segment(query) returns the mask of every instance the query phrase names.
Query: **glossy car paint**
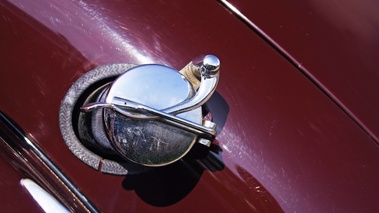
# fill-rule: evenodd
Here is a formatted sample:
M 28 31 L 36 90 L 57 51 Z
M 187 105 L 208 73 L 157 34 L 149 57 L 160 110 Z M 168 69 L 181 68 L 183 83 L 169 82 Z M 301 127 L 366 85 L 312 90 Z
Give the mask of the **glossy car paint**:
M 377 11 L 379 7 L 379 2 L 374 0 L 325 1 L 309 0 L 304 1 L 296 0 L 284 5 L 281 1 L 264 1 L 230 0 L 229 2 L 286 51 L 295 61 L 303 72 L 311 78 L 344 110 L 353 118 L 372 139 L 379 143 L 379 97 L 378 93 L 379 89 L 378 81 L 379 77 L 378 67 L 379 55 L 379 15 Z
M 4 62 L 0 64 L 1 80 L 0 109 L 15 121 L 67 175 L 89 199 L 103 212 L 287 212 L 370 212 L 378 209 L 379 205 L 376 201 L 379 191 L 379 149 L 369 136 L 327 96 L 280 54 L 217 2 L 176 1 L 169 3 L 162 1 L 95 1 L 65 2 L 56 0 L 50 1 L 24 1 L 12 0 L 1 3 L 0 17 L 1 35 L 1 56 Z M 97 66 L 110 63 L 161 63 L 181 70 L 194 57 L 209 52 L 220 57 L 222 65 L 221 80 L 216 95 L 207 103 L 218 126 L 218 135 L 215 142 L 217 155 L 199 160 L 187 160 L 140 175 L 130 176 L 110 176 L 93 170 L 78 160 L 67 148 L 60 134 L 58 123 L 58 114 L 61 100 L 74 81 L 86 72 Z
M 26 190 L 20 185 L 20 180 L 25 177 L 19 173 L 13 168 L 11 166 L 5 159 L 8 158 L 0 158 L 0 183 L 1 189 L 0 193 L 1 199 L 1 206 L 3 210 L 11 210 L 14 212 L 28 212 L 32 209 L 36 212 L 44 212 L 34 201 Z M 20 201 L 22 201 L 22 205 L 20 205 Z
M 48 204 L 50 208 L 54 208 L 56 212 L 61 212 L 62 206 L 67 206 L 71 212 L 84 212 L 89 211 L 94 212 L 98 210 L 87 199 L 74 184 L 70 181 L 38 146 L 29 138 L 25 134 L 21 129 L 4 114 L 0 112 L 0 126 L 1 144 L 0 142 L 1 155 L 5 158 L 2 162 L 6 164 L 8 160 L 23 179 L 21 183 L 21 178 L 6 180 L 12 183 L 19 182 L 18 188 L 11 184 L 7 184 L 4 188 L 11 187 L 16 188 L 7 198 L 3 199 L 4 206 L 8 206 L 7 212 L 20 211 L 11 207 L 13 203 L 6 202 L 10 199 L 17 200 L 18 197 L 22 197 L 17 194 L 22 184 L 24 191 L 30 194 L 27 201 L 36 198 L 34 204 L 38 204 L 41 208 L 35 208 L 36 205 L 27 205 L 23 208 L 37 211 L 42 208 L 45 211 Z M 41 193 L 36 192 L 35 187 L 31 187 L 29 178 L 33 179 L 32 181 L 40 187 L 44 187 L 45 191 L 60 201 L 57 202 L 48 200 L 52 198 L 41 198 Z M 12 169 L 8 169 L 1 172 L 7 175 L 12 174 Z M 14 169 L 13 173 L 17 173 Z M 40 196 L 35 195 L 40 194 Z

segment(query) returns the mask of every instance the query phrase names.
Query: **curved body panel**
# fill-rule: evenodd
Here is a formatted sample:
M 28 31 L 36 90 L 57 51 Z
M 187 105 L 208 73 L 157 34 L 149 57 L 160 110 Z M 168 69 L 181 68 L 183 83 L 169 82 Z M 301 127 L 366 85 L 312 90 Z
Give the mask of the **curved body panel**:
M 373 0 L 357 1 L 336 1 L 330 2 L 309 0 L 305 1 L 293 1 L 289 3 L 284 3 L 280 1 L 256 1 L 232 0 L 228 1 L 280 46 L 295 62 L 301 71 L 311 79 L 345 111 L 374 140 L 379 144 L 379 115 L 378 111 L 379 107 L 378 84 L 379 74 L 378 70 L 379 60 L 379 15 L 377 11 L 379 3 Z
M 25 132 L 27 137 L 31 138 L 102 212 L 283 212 L 331 212 L 369 212 L 379 209 L 376 199 L 379 193 L 379 148 L 368 135 L 327 96 L 280 54 L 217 2 L 209 1 L 182 1 L 167 3 L 163 1 L 41 1 L 29 1 L 11 0 L 0 3 L 2 37 L 0 54 L 4 61 L 0 65 L 1 76 L 0 110 L 13 119 Z M 144 174 L 127 176 L 112 176 L 96 171 L 79 161 L 67 148 L 60 133 L 58 120 L 60 103 L 70 86 L 82 75 L 97 66 L 112 63 L 129 63 L 133 64 L 160 63 L 181 70 L 193 57 L 204 53 L 212 53 L 220 58 L 222 72 L 217 90 L 207 104 L 218 127 L 214 153 L 206 158 L 196 160 L 186 159 L 169 166 L 156 169 Z

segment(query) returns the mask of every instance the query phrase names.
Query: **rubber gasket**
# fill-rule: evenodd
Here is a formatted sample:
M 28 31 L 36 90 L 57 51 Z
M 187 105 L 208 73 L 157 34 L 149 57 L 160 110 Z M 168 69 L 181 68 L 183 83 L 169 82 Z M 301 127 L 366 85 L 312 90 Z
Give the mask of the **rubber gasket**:
M 104 159 L 86 148 L 77 137 L 74 130 L 72 121 L 73 111 L 77 101 L 88 87 L 106 78 L 117 77 L 136 65 L 131 64 L 111 64 L 98 67 L 88 72 L 82 76 L 71 86 L 61 103 L 59 114 L 59 124 L 62 136 L 67 146 L 74 155 L 89 166 L 104 173 L 119 175 L 126 175 L 128 171 L 120 162 Z

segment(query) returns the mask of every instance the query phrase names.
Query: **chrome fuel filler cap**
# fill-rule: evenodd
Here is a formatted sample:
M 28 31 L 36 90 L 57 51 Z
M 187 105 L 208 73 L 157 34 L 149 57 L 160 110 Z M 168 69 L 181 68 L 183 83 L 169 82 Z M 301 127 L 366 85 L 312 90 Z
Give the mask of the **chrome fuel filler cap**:
M 106 173 L 123 174 L 142 167 L 157 167 L 170 164 L 184 157 L 197 142 L 208 147 L 216 137 L 216 124 L 209 120 L 204 119 L 204 110 L 203 105 L 211 96 L 214 92 L 218 83 L 220 74 L 220 61 L 216 56 L 207 55 L 191 62 L 179 72 L 172 68 L 163 65 L 151 64 L 137 66 L 131 65 L 107 65 L 96 69 L 88 73 L 72 86 L 62 103 L 60 115 L 61 131 L 67 145 L 74 154 L 87 164 Z M 68 121 L 62 113 L 68 113 L 73 123 L 78 122 L 71 130 L 75 133 L 75 137 L 67 136 Z M 74 88 L 81 93 L 73 104 L 70 91 Z M 113 76 L 114 81 L 105 81 L 98 77 L 103 74 L 105 80 Z M 96 84 L 99 86 L 81 86 L 84 84 Z M 81 112 L 75 112 L 78 107 Z

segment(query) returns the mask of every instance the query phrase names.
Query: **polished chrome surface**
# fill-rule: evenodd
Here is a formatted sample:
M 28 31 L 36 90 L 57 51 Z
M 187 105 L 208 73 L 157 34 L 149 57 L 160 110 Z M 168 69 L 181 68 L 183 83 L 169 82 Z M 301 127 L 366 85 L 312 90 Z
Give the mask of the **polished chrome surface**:
M 215 56 L 211 55 L 206 55 L 203 60 L 201 64 L 194 64 L 195 66 L 199 66 L 201 76 L 201 80 L 199 89 L 194 97 L 185 101 L 184 102 L 164 110 L 166 112 L 172 114 L 176 114 L 191 110 L 201 106 L 211 97 L 215 90 L 217 86 L 219 79 L 220 72 L 219 71 L 220 67 L 220 63 L 219 59 Z
M 116 79 L 109 88 L 105 98 L 98 100 L 106 102 L 100 106 L 104 108 L 104 120 L 106 132 L 115 151 L 121 156 L 127 160 L 141 165 L 154 167 L 166 165 L 174 162 L 182 158 L 191 148 L 196 141 L 199 135 L 209 135 L 209 137 L 214 137 L 208 133 L 214 130 L 208 129 L 201 125 L 202 119 L 202 111 L 200 107 L 177 115 L 172 115 L 164 112 L 163 109 L 179 104 L 193 97 L 195 92 L 188 80 L 175 70 L 171 68 L 161 65 L 142 65 L 131 69 Z
M 204 77 L 209 78 L 213 77 L 214 75 L 218 75 L 219 73 L 220 65 L 220 61 L 216 56 L 212 55 L 206 55 L 203 60 L 202 66 L 201 64 L 200 67 L 200 71 Z
M 125 99 L 117 97 L 114 97 L 113 101 L 114 103 L 110 105 L 105 104 L 103 105 L 114 110 L 128 117 L 133 118 L 140 119 L 139 113 L 143 113 L 144 119 L 149 118 L 146 115 L 152 114 L 158 116 L 159 120 L 181 128 L 186 130 L 190 132 L 196 133 L 205 138 L 212 139 L 217 135 L 215 130 L 179 117 L 166 113 L 162 109 L 162 111 L 152 108 L 142 104 L 138 103 Z M 132 109 L 133 110 L 138 113 L 133 113 Z M 155 117 L 151 117 L 154 119 Z
M 120 100 L 124 94 L 124 85 L 133 84 L 135 89 L 135 90 L 128 92 L 132 95 L 131 101 L 143 97 L 144 102 L 149 99 L 153 101 L 146 105 L 153 106 L 157 106 L 154 108 L 160 109 L 166 113 L 172 114 L 174 115 L 189 111 L 199 107 L 205 103 L 210 98 L 217 86 L 219 79 L 220 60 L 216 56 L 210 55 L 206 55 L 200 63 L 192 63 L 199 70 L 201 77 L 201 81 L 200 86 L 195 96 L 177 104 L 173 104 L 173 99 L 166 104 L 170 106 L 168 108 L 164 108 L 158 105 L 156 101 L 157 97 L 151 96 L 141 88 L 141 83 L 130 80 L 135 78 L 132 76 L 120 77 L 112 86 L 106 98 L 105 102 L 92 103 L 82 106 L 81 109 L 85 111 L 93 110 L 99 108 L 111 108 L 120 104 L 115 103 L 116 99 Z M 162 79 L 157 80 L 155 75 L 152 82 L 149 78 L 148 72 L 152 69 L 156 69 L 156 72 L 161 72 L 164 70 L 162 66 L 156 65 L 149 65 L 137 68 L 140 75 L 142 71 L 146 75 L 145 84 L 149 90 L 152 89 L 151 92 L 158 91 L 167 91 L 176 92 L 178 83 L 172 84 L 175 81 L 168 75 L 163 75 Z M 153 117 L 141 114 L 132 115 L 130 112 L 128 116 L 133 116 L 134 118 L 147 119 L 152 119 Z M 150 83 L 160 87 L 164 81 L 170 88 L 155 88 L 149 85 Z M 171 86 L 174 85 L 174 88 Z M 178 94 L 173 95 L 177 96 Z
M 191 86 L 186 79 L 175 70 L 166 66 L 153 64 L 146 65 L 141 65 L 131 69 L 126 73 L 117 78 L 111 85 L 105 100 L 106 103 L 113 103 L 115 97 L 123 98 L 126 96 L 129 100 L 153 107 L 161 110 L 180 103 L 185 100 L 193 96 L 194 92 Z M 163 97 L 166 101 L 160 101 Z
M 198 135 L 181 128 L 163 123 L 158 120 L 138 119 L 129 118 L 125 116 L 120 116 L 120 114 L 114 110 L 105 109 L 105 124 L 109 130 L 108 134 L 111 141 L 116 152 L 129 161 L 146 166 L 156 167 L 157 166 L 163 166 L 174 162 L 182 158 L 191 148 L 196 141 Z
M 20 184 L 25 187 L 25 188 L 31 195 L 34 199 L 46 213 L 69 213 L 70 211 L 63 205 L 51 195 L 41 187 L 33 181 L 29 179 L 20 179 Z
M 104 123 L 105 132 L 114 150 L 122 157 L 137 164 L 154 167 L 170 164 L 182 158 L 191 148 L 196 141 L 206 146 L 210 146 L 211 141 L 215 138 L 216 134 L 215 124 L 209 121 L 203 126 L 202 111 L 201 106 L 209 99 L 215 90 L 218 83 L 220 63 L 219 59 L 212 55 L 207 55 L 198 62 L 192 62 L 193 70 L 198 71 L 201 82 L 196 92 L 191 82 L 179 72 L 166 66 L 153 64 L 133 67 L 113 81 L 111 85 L 105 89 L 102 96 L 98 98 L 96 102 L 85 103 L 80 109 L 84 112 L 93 112 L 96 117 L 97 123 Z M 104 122 L 98 120 L 99 110 L 104 110 Z M 94 133 L 100 138 L 104 138 L 102 133 Z M 99 131 L 93 130 L 93 132 L 103 132 L 100 124 Z
M 64 184 L 65 188 L 69 189 L 73 195 L 75 195 L 76 199 L 80 201 L 89 212 L 100 212 L 88 199 L 75 185 L 55 164 L 45 153 L 38 145 L 31 140 L 10 120 L 2 113 L 0 111 L 0 121 L 7 125 L 11 130 L 22 142 L 22 146 L 24 146 L 37 156 L 39 159 L 54 175 L 58 179 Z

